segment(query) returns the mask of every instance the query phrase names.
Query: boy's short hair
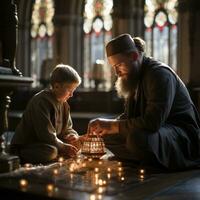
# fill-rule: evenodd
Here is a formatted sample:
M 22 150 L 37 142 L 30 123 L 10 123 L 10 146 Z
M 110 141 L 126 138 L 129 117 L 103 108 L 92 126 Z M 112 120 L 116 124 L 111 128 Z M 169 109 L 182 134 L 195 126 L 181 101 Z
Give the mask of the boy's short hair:
M 50 83 L 52 86 L 56 83 L 68 83 L 70 84 L 75 83 L 80 84 L 81 82 L 81 78 L 75 69 L 74 70 L 71 66 L 62 64 L 58 64 L 53 70 L 51 73 L 50 78 Z

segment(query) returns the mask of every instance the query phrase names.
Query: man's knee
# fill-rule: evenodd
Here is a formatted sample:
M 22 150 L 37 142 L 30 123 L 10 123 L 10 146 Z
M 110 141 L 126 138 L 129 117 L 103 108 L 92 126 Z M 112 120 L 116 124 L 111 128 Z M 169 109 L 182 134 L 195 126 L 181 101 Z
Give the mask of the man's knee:
M 128 150 L 135 154 L 136 154 L 140 157 L 144 158 L 146 154 L 153 153 L 154 151 L 153 149 L 155 144 L 159 141 L 156 141 L 157 139 L 156 135 L 140 129 L 134 129 L 127 137 L 126 145 Z

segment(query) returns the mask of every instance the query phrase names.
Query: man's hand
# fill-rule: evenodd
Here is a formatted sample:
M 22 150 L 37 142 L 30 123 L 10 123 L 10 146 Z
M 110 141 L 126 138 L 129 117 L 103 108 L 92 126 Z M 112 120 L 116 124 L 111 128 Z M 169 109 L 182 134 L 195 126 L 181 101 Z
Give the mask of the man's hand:
M 119 124 L 117 120 L 108 119 L 98 118 L 97 119 L 91 120 L 88 125 L 88 134 L 96 134 L 101 135 L 110 134 L 114 134 L 119 133 Z

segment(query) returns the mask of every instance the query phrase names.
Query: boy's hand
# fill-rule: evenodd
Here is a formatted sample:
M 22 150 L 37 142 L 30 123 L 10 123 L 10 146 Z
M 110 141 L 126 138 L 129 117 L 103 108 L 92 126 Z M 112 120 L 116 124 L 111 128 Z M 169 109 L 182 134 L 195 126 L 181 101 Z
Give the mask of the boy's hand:
M 78 151 L 78 149 L 74 146 L 70 144 L 63 143 L 63 145 L 61 149 L 60 148 L 60 153 L 63 157 L 67 158 L 71 158 L 76 156 Z
M 79 136 L 78 136 L 74 134 L 69 134 L 64 137 L 64 142 L 65 142 L 74 146 L 79 150 L 81 147 L 81 143 L 79 139 Z
M 88 135 L 86 134 L 79 136 L 79 140 L 81 144 L 87 139 Z

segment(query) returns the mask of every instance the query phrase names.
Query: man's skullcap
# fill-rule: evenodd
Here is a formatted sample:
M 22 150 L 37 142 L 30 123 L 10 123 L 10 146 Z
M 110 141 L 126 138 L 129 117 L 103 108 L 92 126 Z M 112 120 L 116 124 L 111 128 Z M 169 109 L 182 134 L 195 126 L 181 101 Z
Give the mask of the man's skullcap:
M 137 49 L 135 45 L 135 43 L 132 37 L 130 36 L 132 35 L 126 34 L 122 34 L 108 42 L 106 46 L 106 49 L 107 57 L 120 53 L 126 53 L 133 52 L 137 51 Z

